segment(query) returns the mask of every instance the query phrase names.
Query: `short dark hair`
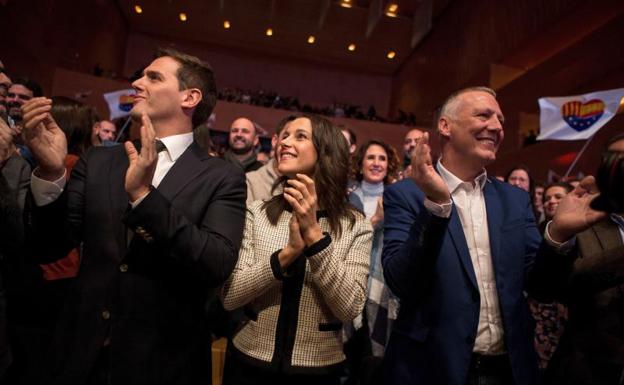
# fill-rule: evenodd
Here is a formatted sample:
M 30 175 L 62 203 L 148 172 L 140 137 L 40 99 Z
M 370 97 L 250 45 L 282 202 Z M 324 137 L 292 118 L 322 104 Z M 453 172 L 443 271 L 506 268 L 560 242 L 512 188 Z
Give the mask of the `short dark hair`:
M 619 141 L 624 140 L 624 133 L 619 133 L 612 137 L 608 140 L 606 145 L 605 148 L 606 149 L 615 143 Z
M 196 57 L 178 51 L 170 48 L 160 48 L 156 54 L 156 58 L 165 57 L 170 57 L 181 65 L 177 72 L 177 77 L 181 90 L 192 88 L 196 88 L 200 90 L 202 94 L 202 99 L 195 108 L 192 117 L 192 124 L 194 128 L 205 122 L 209 117 L 215 107 L 217 99 L 217 91 L 214 73 L 210 65 Z
M 22 85 L 33 93 L 33 97 L 39 97 L 43 96 L 43 91 L 41 86 L 36 82 L 26 77 L 19 77 L 17 78 L 12 80 L 12 84 L 10 85 Z
M 505 176 L 504 181 L 508 183 L 510 177 L 513 172 L 517 170 L 521 170 L 526 172 L 529 180 L 529 190 L 530 196 L 533 196 L 534 192 L 534 180 L 531 174 L 530 170 L 527 165 L 522 164 L 518 164 L 513 167 L 509 170 Z
M 545 202 L 546 194 L 547 190 L 553 187 L 560 187 L 564 189 L 568 193 L 569 193 L 574 189 L 572 185 L 567 182 L 561 181 L 560 182 L 556 182 L 552 183 L 549 184 L 544 187 L 544 194 L 541 201 Z

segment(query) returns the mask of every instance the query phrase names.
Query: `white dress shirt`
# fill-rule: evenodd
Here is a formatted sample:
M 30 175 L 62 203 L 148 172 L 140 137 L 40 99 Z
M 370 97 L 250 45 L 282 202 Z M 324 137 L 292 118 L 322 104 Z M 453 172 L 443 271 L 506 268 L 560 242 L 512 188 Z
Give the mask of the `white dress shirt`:
M 504 339 L 504 333 L 491 254 L 487 215 L 483 189 L 487 180 L 487 175 L 485 170 L 471 182 L 464 182 L 449 171 L 438 161 L 437 168 L 442 178 L 448 186 L 452 199 L 452 203 L 440 205 L 426 199 L 424 204 L 435 216 L 450 217 L 453 203 L 456 208 L 462 225 L 480 294 L 480 306 L 478 327 L 473 352 L 488 355 L 498 355 L 505 352 Z
M 167 148 L 159 153 L 156 167 L 152 181 L 152 186 L 157 187 L 171 168 L 193 141 L 193 132 L 189 133 L 174 135 L 162 138 L 158 138 Z M 66 173 L 56 181 L 47 181 L 37 177 L 34 171 L 31 176 L 31 189 L 36 206 L 42 206 L 50 203 L 57 199 L 61 194 L 65 187 L 67 179 Z M 145 196 L 131 203 L 133 208 L 141 202 Z

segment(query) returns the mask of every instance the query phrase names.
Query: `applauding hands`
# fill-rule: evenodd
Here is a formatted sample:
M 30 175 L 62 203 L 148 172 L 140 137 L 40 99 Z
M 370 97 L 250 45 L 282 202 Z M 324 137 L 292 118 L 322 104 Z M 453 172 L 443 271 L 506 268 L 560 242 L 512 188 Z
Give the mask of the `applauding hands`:
M 50 113 L 52 105 L 52 100 L 44 97 L 38 97 L 30 100 L 25 103 L 22 108 L 23 112 L 23 131 L 24 139 L 26 144 L 33 154 L 39 165 L 35 172 L 37 176 L 45 180 L 52 181 L 59 179 L 65 174 L 65 159 L 67 155 L 67 140 L 65 134 L 53 119 Z
M 280 265 L 284 268 L 291 264 L 302 252 L 305 247 L 313 244 L 322 239 L 323 234 L 317 219 L 317 198 L 314 181 L 306 175 L 302 174 L 296 174 L 296 179 L 288 179 L 287 185 L 284 189 L 284 197 L 291 206 L 293 214 L 289 223 L 289 239 L 288 243 L 280 253 L 279 256 Z
M 129 161 L 129 166 L 126 173 L 125 184 L 125 189 L 128 194 L 130 201 L 135 201 L 149 193 L 157 163 L 158 155 L 155 145 L 155 139 L 156 135 L 153 126 L 149 117 L 144 114 L 141 119 L 142 124 L 140 128 L 141 142 L 141 148 L 139 152 L 130 141 L 125 143 L 125 148 Z
M 425 194 L 428 199 L 439 204 L 443 204 L 451 201 L 451 196 L 448 187 L 442 178 L 435 170 L 431 154 L 431 149 L 428 142 L 429 137 L 429 133 L 424 133 L 417 141 L 415 148 L 412 153 L 411 164 L 411 172 L 410 177 L 415 181 L 417 185 Z

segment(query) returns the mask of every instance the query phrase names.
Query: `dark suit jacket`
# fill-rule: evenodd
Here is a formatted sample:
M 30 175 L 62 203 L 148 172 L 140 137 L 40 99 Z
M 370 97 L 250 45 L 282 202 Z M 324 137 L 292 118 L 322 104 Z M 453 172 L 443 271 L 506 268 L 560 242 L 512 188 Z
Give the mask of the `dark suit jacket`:
M 7 331 L 7 311 L 6 296 L 7 280 L 12 282 L 19 279 L 15 277 L 22 277 L 21 259 L 24 237 L 22 219 L 24 203 L 30 177 L 30 167 L 27 162 L 15 153 L 6 162 L 0 170 L 0 380 L 13 359 L 9 346 Z
M 455 207 L 449 219 L 434 216 L 423 205 L 424 195 L 410 178 L 385 188 L 384 196 L 385 223 L 384 246 L 382 258 L 386 282 L 400 299 L 401 307 L 385 356 L 385 378 L 388 384 L 416 384 L 465 385 L 477 330 L 480 307 L 480 297 L 475 275 L 460 219 Z M 523 293 L 526 277 L 531 268 L 541 240 L 536 227 L 528 194 L 516 188 L 491 178 L 485 184 L 483 192 L 485 198 L 492 260 L 504 329 L 505 346 L 510 356 L 515 385 L 536 384 L 537 366 L 533 342 L 533 324 Z
M 577 236 L 577 248 L 570 258 L 561 258 L 557 261 L 560 269 L 565 270 L 566 274 L 557 297 L 569 306 L 569 319 L 558 347 L 547 368 L 547 384 L 617 384 L 624 368 L 624 247 L 617 225 L 609 219 L 605 219 Z
M 91 149 L 75 166 L 66 189 L 56 202 L 32 209 L 32 238 L 37 256 L 64 257 L 70 249 L 82 242 L 82 257 L 80 270 L 60 317 L 49 360 L 50 368 L 44 375 L 45 383 L 70 385 L 84 383 L 103 345 L 110 342 L 111 384 L 209 384 L 211 380 L 210 336 L 203 308 L 212 291 L 226 280 L 235 266 L 244 226 L 246 185 L 243 171 L 219 159 L 208 156 L 194 142 L 173 165 L 157 189 L 152 190 L 136 208 L 130 209 L 124 183 L 128 162 L 123 146 Z

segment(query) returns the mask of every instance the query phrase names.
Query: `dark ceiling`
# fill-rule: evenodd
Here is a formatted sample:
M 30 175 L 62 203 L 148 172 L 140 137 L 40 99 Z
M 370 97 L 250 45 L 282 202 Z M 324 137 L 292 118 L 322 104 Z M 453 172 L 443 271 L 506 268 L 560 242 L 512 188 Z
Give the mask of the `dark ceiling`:
M 430 29 L 432 21 L 443 11 L 450 0 L 351 0 L 352 8 L 341 7 L 339 0 L 221 0 L 203 1 L 181 0 L 116 0 L 132 31 L 182 39 L 252 52 L 259 52 L 280 57 L 334 65 L 367 72 L 388 75 L 394 74 Z M 398 4 L 397 17 L 388 17 L 383 13 L 390 2 Z M 387 53 L 393 50 L 397 55 L 392 59 L 387 59 Z M 310 35 L 316 36 L 314 44 L 306 43 Z M 188 19 L 184 22 L 179 19 L 179 13 L 185 13 Z M 268 27 L 274 29 L 271 37 L 265 36 Z M 357 45 L 355 51 L 351 52 L 346 48 L 351 44 Z M 139 14 L 134 10 L 137 4 L 143 11 Z M 227 19 L 232 27 L 225 29 L 224 23 Z

